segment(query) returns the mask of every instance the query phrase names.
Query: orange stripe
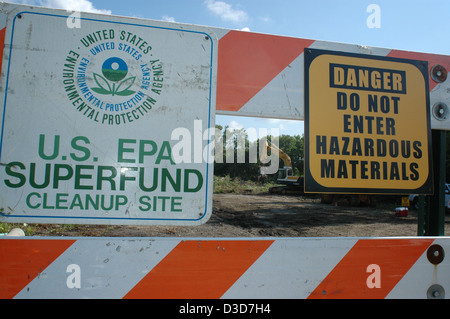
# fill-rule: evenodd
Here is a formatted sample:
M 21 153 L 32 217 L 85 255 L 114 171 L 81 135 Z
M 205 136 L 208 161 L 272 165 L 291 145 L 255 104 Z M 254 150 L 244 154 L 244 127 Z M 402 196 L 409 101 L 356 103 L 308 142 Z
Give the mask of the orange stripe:
M 431 244 L 434 240 L 394 239 L 365 239 L 358 241 L 346 255 L 311 294 L 308 298 L 313 299 L 381 299 L 386 297 L 389 293 Z M 374 264 L 379 265 L 380 281 L 381 287 L 368 287 L 367 280 L 373 274 L 373 270 L 368 270 L 368 266 Z
M 450 56 L 441 55 L 424 53 L 397 50 L 393 50 L 387 55 L 390 57 L 395 57 L 415 60 L 428 61 L 429 91 L 430 89 L 430 93 L 438 83 L 434 81 L 431 77 L 431 69 L 436 65 L 442 65 L 450 74 Z
M 74 240 L 39 240 L 17 239 L 0 239 L 0 299 L 8 299 L 12 298 L 18 293 L 68 248 L 76 241 Z
M 261 241 L 244 241 L 182 241 L 127 294 L 125 298 L 181 299 L 185 298 L 194 299 L 219 299 L 236 281 L 267 249 L 274 242 L 265 240 Z
M 217 96 L 216 110 L 237 111 L 243 106 L 303 52 L 304 48 L 312 44 L 314 40 L 285 37 L 238 31 L 229 31 L 219 42 L 218 67 Z

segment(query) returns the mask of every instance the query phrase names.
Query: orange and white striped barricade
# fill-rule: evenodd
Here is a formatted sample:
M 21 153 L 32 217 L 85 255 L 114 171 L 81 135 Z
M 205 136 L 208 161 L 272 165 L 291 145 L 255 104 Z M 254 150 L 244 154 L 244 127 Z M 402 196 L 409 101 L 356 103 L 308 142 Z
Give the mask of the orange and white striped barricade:
M 450 260 L 444 256 L 450 250 L 450 237 L 428 238 L 260 238 L 223 238 L 207 239 L 183 238 L 13 238 L 3 237 L 0 241 L 0 298 L 84 298 L 213 299 L 306 299 L 335 298 L 344 299 L 375 298 L 448 298 L 450 289 Z

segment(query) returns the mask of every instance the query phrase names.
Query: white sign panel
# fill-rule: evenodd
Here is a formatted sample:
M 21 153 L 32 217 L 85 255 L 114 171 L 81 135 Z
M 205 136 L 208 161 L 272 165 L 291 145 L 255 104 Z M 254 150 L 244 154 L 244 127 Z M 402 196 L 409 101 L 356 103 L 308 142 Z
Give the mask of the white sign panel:
M 214 128 L 217 46 L 215 35 L 204 28 L 152 21 L 87 14 L 75 15 L 71 12 L 16 6 L 2 5 L 2 10 L 7 16 L 1 83 L 1 139 L 0 196 L 1 220 L 12 222 L 119 224 L 169 225 L 197 225 L 206 222 L 211 214 L 212 176 L 212 162 L 209 158 L 214 140 L 207 128 Z

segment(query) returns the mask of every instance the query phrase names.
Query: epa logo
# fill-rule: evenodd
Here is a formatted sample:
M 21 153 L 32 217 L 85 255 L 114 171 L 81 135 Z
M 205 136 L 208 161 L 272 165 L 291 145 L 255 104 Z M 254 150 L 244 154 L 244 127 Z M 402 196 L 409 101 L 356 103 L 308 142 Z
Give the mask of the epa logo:
M 102 66 L 102 72 L 103 76 L 97 73 L 93 73 L 94 79 L 98 87 L 91 88 L 94 92 L 105 95 L 111 95 L 128 96 L 133 94 L 137 91 L 130 90 L 130 88 L 134 83 L 136 78 L 137 77 L 133 76 L 126 78 L 128 71 L 128 67 L 125 61 L 120 58 L 116 57 L 111 57 L 104 62 Z
M 80 46 L 69 51 L 63 63 L 62 74 L 63 91 L 68 99 L 68 106 L 72 108 L 74 112 L 97 124 L 112 126 L 129 124 L 145 118 L 151 118 L 153 108 L 158 106 L 159 99 L 163 93 L 165 80 L 164 63 L 158 57 L 144 37 L 125 30 L 118 31 L 114 29 L 94 31 L 80 39 Z

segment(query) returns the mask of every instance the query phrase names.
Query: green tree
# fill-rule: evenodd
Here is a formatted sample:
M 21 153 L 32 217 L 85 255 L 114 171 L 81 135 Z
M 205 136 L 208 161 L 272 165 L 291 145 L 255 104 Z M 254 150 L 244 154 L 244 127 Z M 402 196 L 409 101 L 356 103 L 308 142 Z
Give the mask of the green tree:
M 300 176 L 298 175 L 303 175 L 304 171 L 304 136 L 296 135 L 292 136 L 288 135 L 281 135 L 279 138 L 279 148 L 291 158 L 292 164 L 294 170 L 294 174 Z M 280 162 L 280 167 L 284 165 L 281 160 Z
M 228 126 L 224 128 L 220 126 L 216 126 L 217 130 L 222 131 L 222 135 L 216 136 L 216 155 L 216 160 L 214 166 L 214 174 L 217 176 L 229 176 L 233 178 L 236 177 L 247 180 L 254 180 L 257 176 L 259 168 L 257 159 L 250 150 L 254 147 L 256 147 L 255 144 L 249 141 L 247 133 L 244 129 L 230 130 Z

